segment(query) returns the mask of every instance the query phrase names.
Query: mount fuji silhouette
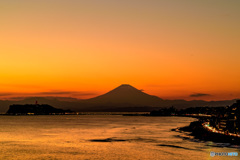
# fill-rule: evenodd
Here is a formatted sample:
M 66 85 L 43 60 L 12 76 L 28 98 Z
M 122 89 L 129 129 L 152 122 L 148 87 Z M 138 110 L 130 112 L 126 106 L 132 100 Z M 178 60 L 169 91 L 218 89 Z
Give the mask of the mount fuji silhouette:
M 187 101 L 183 100 L 164 100 L 156 96 L 150 95 L 128 84 L 122 84 L 116 88 L 102 95 L 90 99 L 78 101 L 82 103 L 82 104 L 74 108 L 68 108 L 75 111 L 81 110 L 82 111 L 112 111 L 110 112 L 116 111 L 120 112 L 121 111 L 126 112 L 137 111 L 135 112 L 142 111 L 150 111 L 164 107 L 169 107 L 173 106 L 177 108 L 197 107 L 206 106 L 225 106 L 230 104 L 235 101 L 231 100 L 227 101 L 209 101 L 211 102 L 200 100 Z M 80 109 L 80 106 L 84 106 L 85 107 Z
M 127 104 L 133 106 L 131 105 L 137 106 L 135 105 L 142 106 L 151 106 L 157 104 L 162 101 L 162 99 L 156 96 L 154 96 L 147 94 L 140 90 L 139 90 L 128 84 L 123 84 L 118 87 L 108 92 L 107 93 L 94 98 L 89 99 L 88 101 L 92 103 L 96 103 L 101 104 L 99 103 L 118 104 Z

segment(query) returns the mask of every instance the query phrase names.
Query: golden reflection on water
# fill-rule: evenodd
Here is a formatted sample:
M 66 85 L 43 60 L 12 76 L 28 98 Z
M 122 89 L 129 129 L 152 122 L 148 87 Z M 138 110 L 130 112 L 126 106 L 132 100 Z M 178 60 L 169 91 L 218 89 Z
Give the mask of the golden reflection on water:
M 171 129 L 188 125 L 194 119 L 181 117 L 151 117 L 131 116 L 109 115 L 74 115 L 64 116 L 0 116 L 0 140 L 1 146 L 0 155 L 0 159 L 70 159 L 124 159 L 176 159 L 180 160 L 201 159 L 217 159 L 220 157 L 210 157 L 210 151 L 221 152 L 237 152 L 237 148 L 226 148 L 214 147 L 208 142 L 196 142 L 179 138 L 185 134 L 171 131 Z M 221 159 L 235 159 L 239 157 L 221 157 Z

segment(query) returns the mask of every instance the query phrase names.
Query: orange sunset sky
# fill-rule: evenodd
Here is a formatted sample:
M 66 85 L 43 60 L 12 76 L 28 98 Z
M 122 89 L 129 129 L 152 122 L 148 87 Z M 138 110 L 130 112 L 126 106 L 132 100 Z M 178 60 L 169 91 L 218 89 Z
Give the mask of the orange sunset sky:
M 158 96 L 164 99 L 182 99 L 191 100 L 195 99 L 212 100 L 222 100 L 240 98 L 240 0 L 234 0 L 229 1 L 223 0 L 118 0 L 22 0 L 1 0 L 0 7 L 0 99 L 7 99 L 15 97 L 38 96 L 53 96 L 72 97 L 84 99 L 102 94 L 122 84 L 129 84 L 139 89 L 143 89 L 146 93 Z

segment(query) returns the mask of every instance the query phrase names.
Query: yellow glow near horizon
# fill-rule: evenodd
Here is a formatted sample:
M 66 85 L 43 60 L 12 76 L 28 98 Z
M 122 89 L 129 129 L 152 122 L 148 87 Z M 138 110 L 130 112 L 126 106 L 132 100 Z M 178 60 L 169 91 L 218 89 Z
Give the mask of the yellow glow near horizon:
M 89 98 L 106 92 L 123 83 L 128 83 L 140 89 L 144 89 L 147 93 L 156 95 L 162 98 L 173 99 L 200 99 L 211 100 L 240 98 L 240 68 L 239 63 L 240 57 L 239 50 L 240 24 L 238 20 L 240 13 L 238 6 L 240 2 L 226 2 L 222 0 L 214 2 L 204 1 L 199 2 L 185 1 L 180 2 L 176 0 L 171 2 L 164 0 L 160 1 L 152 0 L 147 2 L 131 1 L 112 2 L 105 0 L 100 3 L 96 1 L 88 2 L 71 0 L 67 1 L 32 1 L 26 0 L 19 2 L 10 2 L 5 0 L 0 2 L 3 6 L 0 12 L 2 23 L 0 27 L 0 65 L 1 69 L 0 76 L 0 87 L 1 93 L 32 93 L 58 91 L 91 92 L 96 93 L 83 96 L 84 94 L 75 95 L 67 94 L 60 96 L 73 96 L 79 98 Z M 203 97 L 188 97 L 195 93 L 202 93 L 212 95 Z M 2 97 L 6 99 L 7 95 Z

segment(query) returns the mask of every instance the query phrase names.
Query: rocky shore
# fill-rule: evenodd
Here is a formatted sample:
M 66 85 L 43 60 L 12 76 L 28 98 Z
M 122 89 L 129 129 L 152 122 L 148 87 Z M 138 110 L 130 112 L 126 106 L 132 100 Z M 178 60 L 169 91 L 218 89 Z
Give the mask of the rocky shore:
M 175 129 L 172 130 L 175 131 L 179 131 L 190 132 L 191 137 L 192 136 L 194 136 L 195 139 L 197 139 L 205 141 L 211 141 L 221 143 L 228 143 L 238 145 L 240 144 L 240 137 L 236 136 L 231 136 L 233 135 L 219 133 L 213 132 L 203 127 L 203 122 L 201 121 L 194 121 L 196 122 L 191 122 L 189 126 L 184 127 Z

